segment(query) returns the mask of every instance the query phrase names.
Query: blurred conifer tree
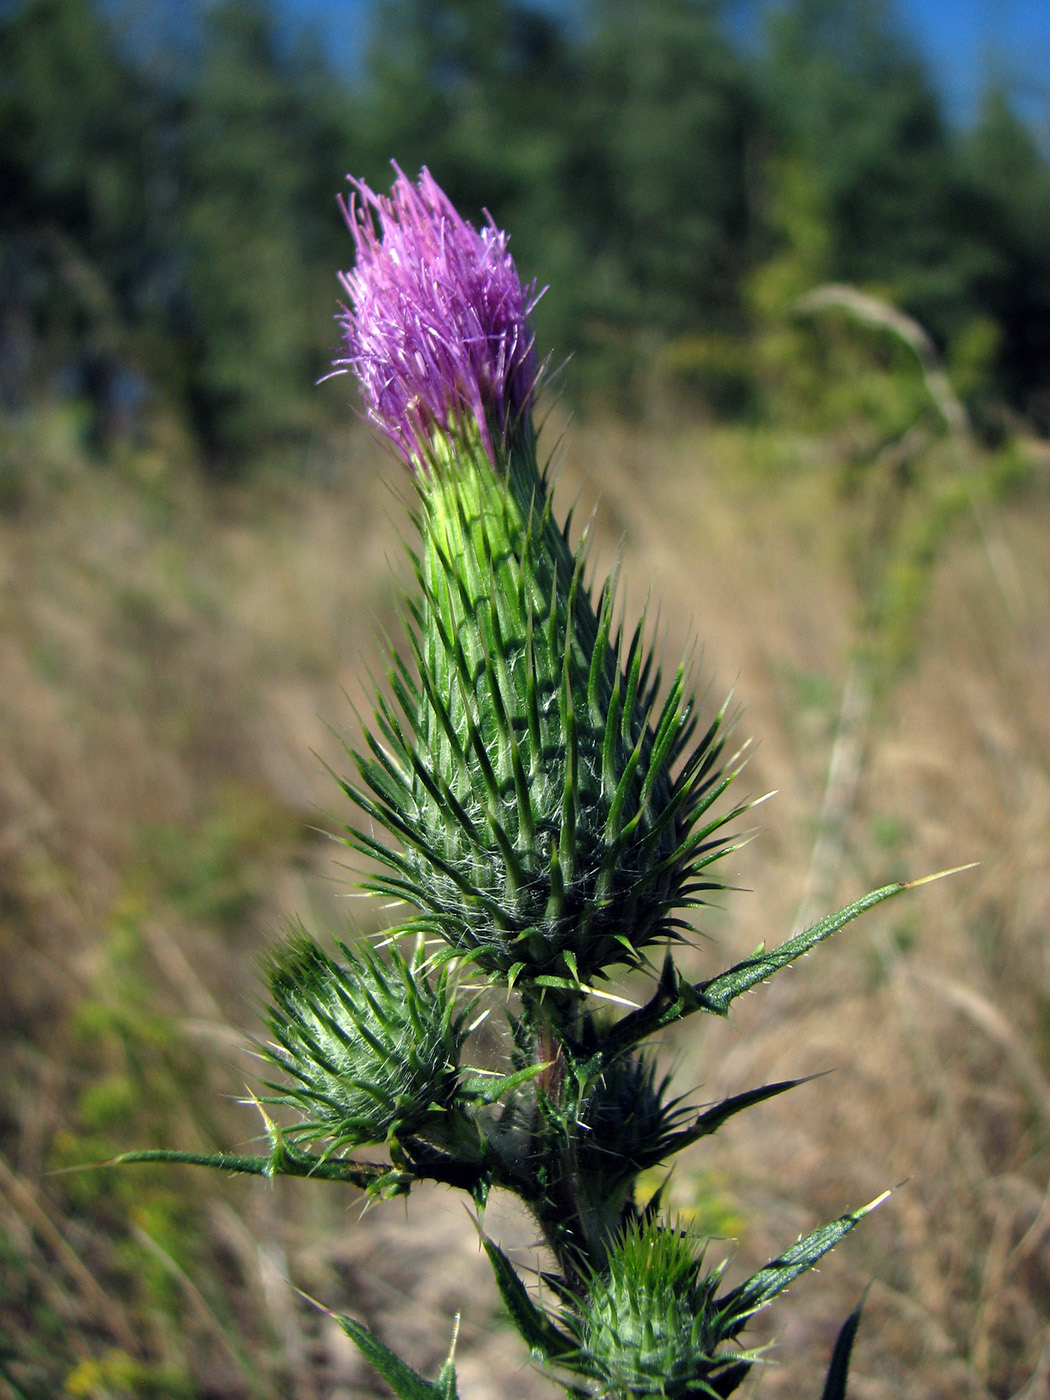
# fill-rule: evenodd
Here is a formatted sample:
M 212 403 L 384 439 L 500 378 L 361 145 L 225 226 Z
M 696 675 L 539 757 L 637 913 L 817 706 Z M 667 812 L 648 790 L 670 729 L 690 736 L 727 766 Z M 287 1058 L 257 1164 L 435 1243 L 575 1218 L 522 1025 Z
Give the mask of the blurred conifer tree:
M 973 193 L 969 213 L 971 226 L 984 251 L 983 264 L 974 277 L 974 314 L 998 328 L 993 380 L 1001 394 L 1028 415 L 1045 431 L 1050 430 L 1050 166 L 1031 132 L 1019 118 L 1002 89 L 994 85 L 987 90 L 975 129 L 964 144 L 963 157 Z
M 129 389 L 185 420 L 215 471 L 229 472 L 324 428 L 326 398 L 312 388 L 332 352 L 335 274 L 350 252 L 333 199 L 348 171 L 383 184 L 391 156 L 413 175 L 426 162 L 460 209 L 477 222 L 485 208 L 513 233 L 517 266 L 552 283 L 537 312 L 538 334 L 573 353 L 568 388 L 629 383 L 639 363 L 710 364 L 713 358 L 754 376 L 748 336 L 820 280 L 846 280 L 895 302 L 929 329 L 986 427 L 1001 421 L 1003 404 L 1050 425 L 1050 161 L 1003 91 L 990 91 L 972 131 L 946 125 L 929 71 L 897 26 L 889 0 L 788 0 L 773 11 L 763 49 L 740 45 L 718 0 L 590 0 L 560 19 L 524 0 L 377 0 L 367 64 L 358 77 L 279 22 L 275 0 L 199 0 L 182 14 L 186 37 L 168 53 L 144 41 L 137 7 L 97 0 L 14 0 L 0 8 L 0 173 L 7 197 L 0 212 L 0 396 L 9 409 L 60 394 L 86 402 L 88 433 L 102 450 L 127 429 Z
M 935 94 L 922 62 L 896 29 L 890 9 L 879 0 L 859 0 L 847 6 L 835 0 L 793 0 L 771 16 L 764 85 L 776 148 L 804 164 L 828 223 L 828 276 L 839 280 L 880 284 L 911 300 L 934 300 L 933 283 L 950 257 L 951 148 Z
M 757 113 L 746 68 L 727 40 L 717 5 L 679 0 L 594 0 L 583 46 L 583 77 L 573 171 L 581 252 L 581 311 L 610 327 L 649 327 L 666 334 L 727 322 L 739 324 L 740 277 L 747 260 L 750 232 L 748 174 Z
M 117 408 L 116 378 L 121 361 L 128 354 L 127 331 L 147 300 L 149 251 L 153 234 L 145 192 L 152 182 L 147 147 L 149 95 L 90 0 L 29 0 L 0 19 L 0 183 L 5 191 L 0 206 L 0 393 L 8 407 L 19 406 L 41 392 L 72 390 L 91 406 L 90 436 L 101 446 L 109 438 Z
M 354 157 L 348 98 L 336 89 L 316 49 L 289 52 L 280 42 L 272 9 L 261 0 L 224 0 L 205 12 L 200 71 L 187 97 L 182 153 L 181 243 L 185 259 L 187 392 L 196 424 L 221 467 L 305 434 L 317 425 L 318 399 L 312 384 L 323 371 L 335 289 L 339 223 L 334 201 L 346 160 Z

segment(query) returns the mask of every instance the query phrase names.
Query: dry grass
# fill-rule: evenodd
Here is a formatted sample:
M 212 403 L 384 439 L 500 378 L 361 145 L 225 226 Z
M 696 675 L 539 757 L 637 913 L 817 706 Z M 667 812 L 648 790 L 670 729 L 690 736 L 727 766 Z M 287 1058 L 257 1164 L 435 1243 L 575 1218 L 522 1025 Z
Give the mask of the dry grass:
M 257 959 L 288 915 L 324 928 L 372 910 L 343 903 L 339 849 L 315 834 L 337 797 L 312 751 L 340 762 L 327 725 L 354 726 L 345 696 L 365 704 L 375 625 L 392 626 L 401 511 L 386 484 L 397 471 L 368 440 L 353 438 L 327 477 L 207 495 L 163 456 L 104 470 L 79 462 L 60 424 L 36 425 L 6 445 L 28 464 L 23 494 L 0 522 L 0 843 L 4 1072 L 0 1093 L 0 1269 L 0 1395 L 265 1397 L 356 1400 L 380 1393 L 334 1326 L 283 1282 L 367 1318 L 420 1365 L 437 1363 L 458 1307 L 464 1400 L 526 1400 L 553 1392 L 501 1324 L 469 1220 L 452 1197 L 437 1191 L 366 1215 L 324 1185 L 251 1183 L 154 1170 L 47 1175 L 49 1169 L 147 1142 L 227 1146 L 256 1133 L 250 1113 L 231 1102 L 253 1071 L 237 1045 L 256 1025 Z M 980 867 L 889 904 L 745 1002 L 728 1025 L 687 1025 L 666 1051 L 706 1100 L 765 1081 L 829 1069 L 835 1073 L 740 1119 L 677 1169 L 677 1203 L 703 1228 L 737 1234 L 733 1271 L 762 1262 L 815 1223 L 903 1181 L 893 1198 L 770 1316 L 776 1361 L 754 1388 L 759 1397 L 815 1396 L 836 1327 L 871 1281 L 851 1392 L 853 1400 L 1039 1399 L 1050 1384 L 1050 501 L 1045 461 L 1015 494 L 984 511 L 994 538 L 962 521 L 938 549 L 911 663 L 839 723 L 861 608 L 854 557 L 865 505 L 840 495 L 830 446 L 762 442 L 738 432 L 642 434 L 622 427 L 570 427 L 558 498 L 593 503 L 600 559 L 623 547 L 630 614 L 652 593 L 673 660 L 696 632 L 716 698 L 732 685 L 745 708 L 738 731 L 760 741 L 743 782 L 779 794 L 757 814 L 762 829 L 725 873 L 743 888 L 706 917 L 695 966 L 706 969 L 788 934 L 805 902 L 842 903 L 878 884 L 976 860 Z M 509 1238 L 526 1247 L 524 1222 L 509 1220 Z

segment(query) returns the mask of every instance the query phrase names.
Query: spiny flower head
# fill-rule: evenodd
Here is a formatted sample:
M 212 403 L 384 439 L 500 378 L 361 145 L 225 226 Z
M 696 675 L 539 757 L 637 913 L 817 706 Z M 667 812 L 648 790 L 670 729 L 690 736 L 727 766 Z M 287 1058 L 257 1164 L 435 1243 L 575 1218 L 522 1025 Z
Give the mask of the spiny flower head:
M 616 583 L 611 577 L 596 599 L 584 576 L 586 556 L 554 518 L 547 473 L 539 468 L 530 410 L 538 372 L 529 316 L 535 297 L 519 280 L 502 234 L 490 222 L 480 233 L 460 217 L 426 170 L 414 184 L 399 171 L 390 197 L 380 197 L 358 181 L 346 213 L 357 244 L 357 266 L 343 278 L 352 304 L 345 317 L 348 366 L 360 377 L 370 414 L 421 477 L 421 555 L 414 563 L 423 597 L 409 602 L 409 645 L 415 665 L 396 663 L 392 683 L 397 710 L 382 699 L 366 754 L 351 751 L 363 783 L 345 787 L 372 827 L 347 829 L 351 844 L 384 867 L 367 886 L 416 908 L 405 929 L 435 937 L 495 980 L 578 996 L 616 964 L 645 964 L 647 948 L 681 938 L 679 909 L 699 903 L 714 883 L 707 868 L 730 847 L 719 829 L 741 812 L 709 815 L 734 774 L 719 768 L 725 736 L 720 714 L 695 744 L 698 719 L 682 668 L 666 693 L 641 625 L 630 634 L 615 625 Z
M 655 1064 L 645 1056 L 618 1057 L 602 1072 L 579 1108 L 580 1139 L 576 1147 L 583 1173 L 607 1194 L 621 1181 L 631 1180 L 644 1170 L 661 1162 L 673 1148 L 676 1133 L 691 1113 L 680 1098 L 667 1098 L 670 1075 L 657 1082 Z
M 327 1140 L 337 1149 L 387 1141 L 391 1136 L 423 1132 L 449 1109 L 459 1087 L 459 1054 L 466 1034 L 465 1022 L 472 1005 L 456 1008 L 446 973 L 431 982 L 426 976 L 421 945 L 409 964 L 393 949 L 386 964 L 371 949 L 355 954 L 339 943 L 347 963 L 339 965 L 301 931 L 276 953 L 269 975 L 272 997 L 269 1020 L 275 1044 L 262 1048 L 265 1059 L 282 1070 L 289 1081 L 264 1101 L 297 1108 L 303 1120 L 288 1131 L 299 1142 Z
M 361 180 L 351 179 L 354 192 L 343 208 L 358 251 L 354 268 L 340 277 L 350 301 L 341 318 L 347 353 L 335 366 L 352 370 L 359 379 L 370 417 L 414 469 L 433 461 L 435 435 L 479 437 L 492 463 L 505 434 L 516 428 L 531 407 L 538 372 L 530 314 L 538 298 L 534 284 L 523 286 L 507 247 L 507 236 L 490 221 L 479 231 L 461 217 L 425 167 L 414 184 L 395 165 L 396 177 L 390 197 L 377 195 Z
M 720 1351 L 721 1336 L 713 1299 L 722 1271 L 704 1272 L 702 1248 L 678 1230 L 651 1223 L 631 1225 L 609 1253 L 607 1274 L 593 1277 L 581 1316 L 572 1311 L 563 1318 L 579 1342 L 578 1369 L 600 1381 L 602 1396 L 623 1400 L 683 1400 L 729 1393 L 718 1388 L 718 1373 L 737 1362 L 740 1356 Z

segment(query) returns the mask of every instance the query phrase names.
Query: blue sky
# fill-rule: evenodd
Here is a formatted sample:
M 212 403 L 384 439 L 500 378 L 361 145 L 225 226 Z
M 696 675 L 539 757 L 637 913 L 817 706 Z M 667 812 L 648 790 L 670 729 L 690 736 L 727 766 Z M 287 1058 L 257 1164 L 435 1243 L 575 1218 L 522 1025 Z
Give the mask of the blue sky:
M 1003 77 L 1045 133 L 1050 132 L 1050 0 L 898 0 L 899 11 L 932 63 L 952 115 L 963 116 L 971 109 L 989 73 Z
M 898 11 L 932 65 L 951 116 L 964 121 L 971 113 L 989 71 L 1003 78 L 1022 102 L 1026 116 L 1041 128 L 1044 136 L 1050 137 L 1050 0 L 897 0 Z M 372 6 L 369 0 L 278 0 L 289 19 L 309 18 L 317 25 L 334 57 L 352 71 L 359 63 Z M 557 14 L 578 8 L 572 0 L 536 0 Z

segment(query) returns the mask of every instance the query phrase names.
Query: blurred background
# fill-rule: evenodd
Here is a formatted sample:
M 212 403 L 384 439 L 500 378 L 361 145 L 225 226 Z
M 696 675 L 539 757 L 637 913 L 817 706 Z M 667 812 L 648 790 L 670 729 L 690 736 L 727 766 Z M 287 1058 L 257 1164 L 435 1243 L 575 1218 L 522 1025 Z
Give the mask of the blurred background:
M 759 740 L 743 783 L 756 795 L 775 788 L 755 839 L 726 866 L 734 890 L 699 918 L 698 977 L 874 886 L 974 860 L 979 868 L 888 905 L 714 1027 L 688 1025 L 662 1049 L 700 1103 L 776 1078 L 836 1073 L 738 1121 L 679 1165 L 671 1194 L 685 1221 L 726 1242 L 734 1274 L 763 1263 L 803 1231 L 907 1178 L 897 1195 L 769 1318 L 770 1361 L 746 1394 L 816 1398 L 836 1328 L 871 1282 L 850 1394 L 856 1400 L 1042 1400 L 1050 1388 L 1050 107 L 1050 12 L 1041 3 L 655 0 L 309 0 L 0 0 L 0 1398 L 101 1400 L 369 1400 L 384 1393 L 331 1321 L 291 1287 L 368 1321 L 418 1365 L 437 1369 L 458 1308 L 463 1400 L 526 1400 L 553 1393 L 503 1324 L 470 1221 L 446 1192 L 369 1212 L 324 1184 L 227 1180 L 172 1169 L 64 1170 L 133 1147 L 244 1148 L 259 1132 L 248 1107 L 266 948 L 299 916 L 319 935 L 366 936 L 385 916 L 352 894 L 338 823 L 353 819 L 316 754 L 341 771 L 384 657 L 377 630 L 397 634 L 407 476 L 363 426 L 350 379 L 317 383 L 338 351 L 336 274 L 352 251 L 336 201 L 349 172 L 386 189 L 392 157 L 411 175 L 425 162 L 464 214 L 505 226 L 521 273 L 548 287 L 535 316 L 541 354 L 550 356 L 544 439 L 560 476 L 558 500 L 592 508 L 599 569 L 623 552 L 629 618 L 653 595 L 670 660 L 698 640 L 701 689 L 741 700 L 740 736 Z M 533 1260 L 527 1226 L 508 1216 L 499 1228 Z

